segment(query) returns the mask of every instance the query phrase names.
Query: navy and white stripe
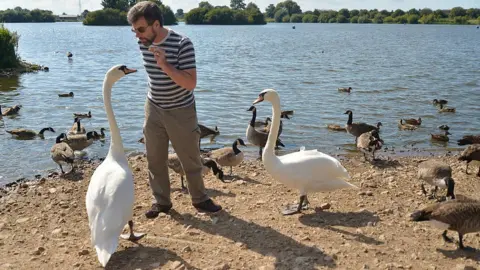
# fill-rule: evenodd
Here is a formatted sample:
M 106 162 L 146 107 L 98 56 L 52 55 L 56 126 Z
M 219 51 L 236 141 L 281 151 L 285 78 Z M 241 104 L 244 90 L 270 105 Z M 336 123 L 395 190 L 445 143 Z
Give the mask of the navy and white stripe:
M 194 96 L 193 91 L 190 91 L 176 84 L 156 63 L 153 53 L 149 51 L 147 47 L 138 42 L 143 56 L 143 62 L 149 78 L 148 83 L 149 87 L 148 98 L 160 107 L 164 109 L 172 109 L 185 107 L 194 103 Z M 195 54 L 194 47 L 189 38 L 181 35 L 170 29 L 167 37 L 161 42 L 152 44 L 166 51 L 167 62 L 180 70 L 196 68 Z

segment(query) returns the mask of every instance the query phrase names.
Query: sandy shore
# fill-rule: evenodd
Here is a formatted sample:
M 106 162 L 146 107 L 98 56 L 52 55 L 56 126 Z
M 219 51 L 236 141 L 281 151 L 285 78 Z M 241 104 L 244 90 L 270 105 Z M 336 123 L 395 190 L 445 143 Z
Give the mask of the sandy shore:
M 273 180 L 258 161 L 246 161 L 233 170 L 234 177 L 227 177 L 227 183 L 223 183 L 210 174 L 205 179 L 209 195 L 225 209 L 219 213 L 211 215 L 196 213 L 187 194 L 181 191 L 178 174 L 171 173 L 173 209 L 169 215 L 162 215 L 153 220 L 146 219 L 144 215 L 151 205 L 151 194 L 148 184 L 145 158 L 141 155 L 129 159 L 135 175 L 135 216 L 136 230 L 148 233 L 139 245 L 121 240 L 118 248 L 106 268 L 113 269 L 338 269 L 480 269 L 480 252 L 457 251 L 455 244 L 444 243 L 440 235 L 441 231 L 428 225 L 410 222 L 407 218 L 411 212 L 432 202 L 420 194 L 420 181 L 415 177 L 418 163 L 429 158 L 443 160 L 452 166 L 456 183 L 456 193 L 475 198 L 480 187 L 480 179 L 465 173 L 465 165 L 458 162 L 456 156 L 386 158 L 372 166 L 357 155 L 341 160 L 352 176 L 351 182 L 362 188 L 309 195 L 310 208 L 299 215 L 283 217 L 279 211 L 281 206 L 298 200 L 298 193 Z M 39 181 L 24 182 L 0 190 L 0 269 L 101 269 L 89 239 L 90 235 L 85 208 L 85 196 L 91 174 L 99 162 L 81 162 L 78 172 L 67 179 L 52 175 Z M 464 241 L 467 246 L 480 248 L 479 234 L 467 234 Z M 471 166 L 472 173 L 478 167 Z M 450 233 L 456 240 L 457 234 Z

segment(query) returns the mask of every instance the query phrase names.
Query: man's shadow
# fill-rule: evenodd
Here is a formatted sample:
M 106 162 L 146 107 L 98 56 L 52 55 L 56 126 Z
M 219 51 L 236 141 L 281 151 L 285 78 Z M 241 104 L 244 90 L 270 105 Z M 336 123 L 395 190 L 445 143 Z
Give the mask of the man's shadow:
M 326 254 L 316 247 L 309 247 L 271 228 L 267 227 L 235 217 L 224 211 L 215 215 L 219 218 L 219 222 L 213 227 L 211 221 L 205 221 L 197 218 L 190 214 L 172 214 L 172 218 L 176 220 L 180 223 L 205 232 L 212 235 L 219 235 L 235 242 L 240 242 L 245 244 L 248 249 L 265 256 L 271 256 L 276 257 L 275 268 L 291 268 L 292 265 L 297 265 L 295 259 L 300 257 L 309 259 L 302 260 L 302 269 L 313 269 L 318 266 L 322 266 L 332 268 L 336 266 L 334 259 L 329 255 L 327 260 L 323 259 L 329 254 Z

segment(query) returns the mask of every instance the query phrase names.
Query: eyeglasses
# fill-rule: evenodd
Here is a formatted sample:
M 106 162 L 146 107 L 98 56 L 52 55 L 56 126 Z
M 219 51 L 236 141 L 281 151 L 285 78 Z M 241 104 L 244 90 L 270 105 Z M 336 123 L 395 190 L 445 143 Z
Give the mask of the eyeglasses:
M 131 31 L 134 33 L 138 33 L 136 32 L 140 33 L 144 33 L 147 29 L 147 28 L 152 26 L 153 25 L 149 25 L 146 27 L 140 27 L 137 29 L 132 28 Z

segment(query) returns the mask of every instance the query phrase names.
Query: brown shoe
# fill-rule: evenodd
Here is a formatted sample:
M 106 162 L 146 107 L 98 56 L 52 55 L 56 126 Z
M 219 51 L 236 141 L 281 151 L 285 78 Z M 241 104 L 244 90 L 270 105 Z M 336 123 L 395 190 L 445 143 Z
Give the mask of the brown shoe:
M 167 214 L 172 207 L 172 204 L 168 205 L 162 205 L 155 203 L 154 203 L 149 211 L 145 213 L 146 218 L 152 219 L 158 217 L 159 213 L 161 212 Z
M 199 211 L 204 212 L 208 212 L 212 213 L 220 211 L 222 208 L 221 206 L 216 204 L 210 199 L 207 200 L 203 202 L 194 204 L 192 205 Z

